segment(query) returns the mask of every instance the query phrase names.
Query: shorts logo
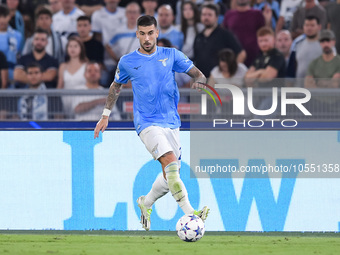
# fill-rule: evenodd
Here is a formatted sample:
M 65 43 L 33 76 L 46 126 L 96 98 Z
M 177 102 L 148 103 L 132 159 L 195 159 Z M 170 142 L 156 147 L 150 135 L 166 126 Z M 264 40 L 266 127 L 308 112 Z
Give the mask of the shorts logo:
M 163 59 L 157 60 L 163 63 L 162 64 L 165 68 L 167 64 L 166 65 L 166 61 L 169 59 L 167 58 Z

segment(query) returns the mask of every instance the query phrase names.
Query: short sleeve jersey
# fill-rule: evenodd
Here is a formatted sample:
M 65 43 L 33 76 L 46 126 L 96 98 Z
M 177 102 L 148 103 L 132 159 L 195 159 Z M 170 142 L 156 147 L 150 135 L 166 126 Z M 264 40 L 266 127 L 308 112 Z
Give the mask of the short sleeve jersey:
M 177 109 L 179 98 L 179 93 L 177 85 L 175 81 L 175 72 L 182 73 L 188 72 L 193 66 L 192 61 L 181 52 L 174 48 L 157 47 L 155 52 L 150 55 L 143 54 L 136 50 L 122 57 L 119 62 L 114 81 L 121 84 L 125 84 L 129 79 L 132 82 L 133 96 L 134 125 L 138 134 L 144 129 L 153 125 L 168 128 L 178 128 L 180 125 L 180 118 Z

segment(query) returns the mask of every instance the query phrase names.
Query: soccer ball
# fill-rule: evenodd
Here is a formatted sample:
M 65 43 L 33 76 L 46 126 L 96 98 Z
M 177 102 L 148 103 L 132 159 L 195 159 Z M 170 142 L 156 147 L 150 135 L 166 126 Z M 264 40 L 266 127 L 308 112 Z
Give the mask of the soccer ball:
M 204 223 L 201 218 L 193 214 L 186 214 L 177 221 L 176 228 L 177 234 L 180 239 L 187 242 L 195 242 L 201 239 L 203 236 L 205 232 L 205 227 Z

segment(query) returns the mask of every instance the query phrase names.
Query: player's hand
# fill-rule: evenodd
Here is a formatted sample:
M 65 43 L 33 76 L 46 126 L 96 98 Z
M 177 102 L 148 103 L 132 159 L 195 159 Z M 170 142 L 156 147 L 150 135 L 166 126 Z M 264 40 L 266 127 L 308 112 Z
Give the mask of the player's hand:
M 107 127 L 108 125 L 108 117 L 106 116 L 102 116 L 102 117 L 98 122 L 95 128 L 94 133 L 94 139 L 99 137 L 99 132 L 101 131 L 103 133 Z
M 198 89 L 196 90 L 201 91 L 202 87 L 204 89 L 206 89 L 205 83 L 197 81 L 193 83 L 192 86 L 193 89 Z

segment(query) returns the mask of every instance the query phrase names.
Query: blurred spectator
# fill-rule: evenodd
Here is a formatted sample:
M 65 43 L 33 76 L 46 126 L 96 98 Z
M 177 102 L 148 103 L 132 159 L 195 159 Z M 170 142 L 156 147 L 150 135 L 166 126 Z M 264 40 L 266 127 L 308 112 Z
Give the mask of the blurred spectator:
M 183 7 L 182 5 L 186 2 L 190 2 L 194 4 L 197 8 L 198 9 L 201 4 L 204 3 L 204 0 L 178 0 L 176 4 L 176 9 L 175 24 L 179 25 L 181 24 L 182 16 L 182 11 Z
M 191 59 L 194 59 L 194 49 L 193 49 L 195 37 L 204 30 L 204 25 L 200 23 L 200 20 L 199 11 L 195 3 L 194 3 L 190 1 L 185 1 L 181 6 L 181 21 L 180 23 L 179 30 L 183 33 L 184 37 L 184 43 L 181 51 Z
M 276 34 L 283 29 L 291 30 L 290 29 L 291 23 L 295 12 L 300 5 L 303 0 L 282 0 L 281 2 L 279 18 L 277 22 L 276 29 Z
M 23 39 L 21 34 L 17 31 L 13 29 L 9 26 L 10 14 L 8 7 L 5 5 L 0 5 L 0 49 L 5 55 L 7 60 L 9 81 L 12 82 L 13 80 L 13 73 L 14 67 L 17 62 L 17 55 L 20 49 L 20 46 Z
M 158 19 L 158 15 L 156 9 L 157 9 L 158 1 L 156 0 L 142 0 L 142 6 L 144 10 L 144 15 L 149 15 L 155 17 L 157 19 Z
M 21 33 L 23 39 L 22 40 L 20 46 L 20 51 L 21 51 L 25 42 L 25 25 L 24 20 L 22 14 L 18 11 L 19 1 L 20 0 L 6 0 L 6 3 L 10 12 L 10 18 L 9 25 L 14 29 Z
M 119 28 L 126 24 L 125 9 L 118 6 L 120 0 L 104 0 L 105 6 L 98 10 L 93 13 L 92 18 L 92 30 L 96 39 L 102 42 L 104 48 L 116 34 Z M 108 80 L 105 83 L 109 84 L 110 83 L 116 67 L 117 62 L 113 59 L 107 51 L 105 51 L 104 56 L 104 64 L 109 75 L 106 75 L 106 77 L 102 77 L 102 80 Z
M 175 72 L 175 80 L 179 88 L 190 88 L 190 84 L 191 78 L 185 73 L 179 73 Z M 169 48 L 173 47 L 173 46 L 169 40 L 165 38 L 160 38 L 162 39 L 157 40 L 157 46 L 162 47 L 169 47 Z M 181 102 L 185 101 L 189 101 L 187 100 L 182 100 L 182 97 L 180 100 Z
M 248 69 L 243 63 L 237 63 L 236 58 L 236 57 L 233 51 L 229 49 L 222 49 L 218 54 L 219 63 L 218 66 L 214 67 L 210 73 L 209 82 L 210 85 L 213 86 L 218 83 L 222 83 L 221 82 L 223 78 L 224 82 L 227 78 L 230 84 L 236 85 L 240 87 L 242 87 L 244 78 L 246 73 L 247 73 Z
M 182 32 L 177 29 L 173 24 L 174 20 L 174 17 L 173 10 L 170 5 L 163 5 L 158 8 L 158 12 L 159 34 L 159 38 L 165 38 L 169 40 L 173 46 L 180 50 L 182 49 L 184 40 L 184 36 Z
M 334 53 L 333 49 L 335 45 L 335 37 L 334 33 L 330 30 L 324 30 L 320 32 L 319 40 L 322 50 L 322 55 L 317 58 L 310 63 L 308 68 L 307 75 L 305 79 L 305 88 L 339 88 L 340 68 L 340 56 Z M 325 78 L 332 79 L 330 78 L 338 79 L 334 81 L 336 82 L 319 78 Z M 315 79 L 321 79 L 319 80 L 313 80 Z
M 0 51 L 0 80 L 1 84 L 0 88 L 2 89 L 6 89 L 7 88 L 8 78 L 8 66 L 7 62 L 6 57 L 3 53 L 3 52 Z
M 58 75 L 58 82 L 57 89 L 68 89 L 72 90 L 79 89 L 85 89 L 86 81 L 84 75 L 86 64 L 88 62 L 84 45 L 78 37 L 73 36 L 69 38 L 66 48 L 67 55 L 66 56 L 66 62 L 61 64 L 59 68 Z M 72 104 L 72 96 L 64 96 L 62 99 L 64 111 L 67 118 L 73 117 Z
M 75 4 L 75 0 L 60 0 L 63 9 L 53 15 L 53 29 L 57 32 L 62 36 L 68 37 L 73 34 L 77 33 L 76 21 L 78 17 L 84 15 L 84 12 L 78 8 L 77 8 Z
M 69 38 L 66 48 L 67 55 L 66 56 L 66 61 L 60 65 L 59 70 L 58 80 L 58 84 L 57 89 L 81 89 L 85 88 L 85 81 L 84 74 L 86 63 L 88 62 L 88 58 L 86 56 L 85 46 L 78 37 L 73 36 Z
M 46 48 L 48 41 L 48 32 L 39 28 L 35 32 L 33 36 L 33 43 L 32 41 L 33 47 L 32 52 L 28 54 L 23 56 L 19 59 L 14 71 L 14 80 L 20 84 L 16 84 L 17 89 L 18 87 L 22 87 L 28 82 L 26 74 L 25 69 L 30 63 L 35 62 L 41 66 L 42 70 L 42 81 L 46 83 L 47 88 L 56 88 L 56 81 L 58 65 L 58 61 L 50 55 L 46 53 Z
M 267 7 L 271 13 L 271 19 L 270 24 L 273 30 L 275 31 L 276 26 L 279 16 L 280 12 L 280 8 L 279 3 L 275 0 L 252 0 L 253 3 L 251 4 L 254 10 L 255 9 L 264 12 Z
M 271 28 L 266 27 L 260 28 L 257 33 L 258 43 L 261 51 L 261 55 L 256 58 L 254 62 L 249 69 L 245 77 L 248 81 L 248 78 L 250 81 L 254 79 L 260 81 L 256 84 L 260 87 L 278 87 L 284 84 L 273 82 L 269 82 L 276 78 L 285 78 L 285 62 L 284 57 L 275 47 L 275 40 L 274 33 Z M 247 83 L 248 87 L 254 85 L 250 82 L 251 83 Z
M 325 10 L 321 5 L 317 4 L 316 5 L 317 0 L 305 0 L 304 5 L 300 6 L 296 11 L 293 16 L 293 17 L 290 30 L 292 34 L 293 40 L 304 32 L 303 29 L 304 24 L 306 16 L 313 16 L 317 17 L 322 28 L 326 28 L 327 22 L 327 15 Z
M 106 96 L 90 96 L 77 96 L 73 98 L 72 102 L 76 120 L 96 120 L 97 117 L 101 115 L 104 106 L 106 101 Z M 91 90 L 101 90 L 104 88 L 99 84 L 100 76 L 100 67 L 98 63 L 94 62 L 90 62 L 86 65 L 85 74 L 84 74 L 86 81 L 86 88 L 84 89 Z M 116 105 L 113 106 L 112 113 L 110 116 L 110 120 L 121 120 L 121 117 Z
M 204 4 L 201 13 L 201 22 L 205 27 L 204 31 L 198 34 L 195 39 L 194 46 L 194 54 L 195 58 L 194 60 L 195 64 L 203 73 L 207 77 L 209 76 L 211 71 L 214 67 L 218 65 L 218 52 L 225 48 L 230 48 L 234 52 L 237 57 L 237 62 L 243 62 L 245 58 L 246 54 L 242 48 L 240 44 L 231 32 L 222 29 L 218 24 L 218 15 L 219 11 L 217 6 L 213 4 Z
M 337 2 L 332 2 L 327 5 L 326 8 L 327 15 L 328 21 L 328 28 L 329 28 L 335 33 L 336 41 L 336 49 L 339 54 L 340 52 L 340 0 L 335 1 Z
M 48 120 L 48 97 L 45 95 L 37 95 L 26 95 L 21 97 L 18 101 L 18 114 L 21 120 Z M 46 87 L 42 79 L 43 73 L 41 67 L 38 63 L 32 62 L 26 68 L 27 84 L 29 89 L 46 90 Z
M 104 48 L 102 44 L 97 40 L 94 37 L 91 33 L 91 21 L 90 17 L 86 16 L 79 16 L 77 20 L 77 31 L 80 39 L 83 43 L 85 47 L 86 53 L 87 58 L 91 61 L 94 61 L 99 63 L 103 66 L 104 56 Z
M 246 59 L 244 62 L 246 66 L 250 66 L 259 53 L 259 48 L 257 44 L 257 39 L 256 34 L 257 30 L 266 25 L 265 18 L 259 10 L 254 10 L 251 8 L 249 0 L 236 0 L 236 9 L 226 12 L 223 23 L 223 26 L 231 31 L 238 39 L 246 52 Z
M 282 30 L 278 32 L 276 36 L 275 46 L 278 51 L 281 52 L 285 59 L 286 65 L 287 68 L 288 64 L 288 63 L 290 55 L 290 50 L 292 43 L 292 38 L 290 32 L 287 30 Z
M 62 10 L 62 8 L 61 1 L 59 0 L 48 0 L 49 4 L 52 14 L 56 14 L 58 12 Z
M 319 42 L 318 41 L 318 35 L 321 29 L 320 22 L 316 16 L 306 16 L 303 28 L 304 34 L 300 36 L 293 41 L 291 49 L 291 53 L 288 66 L 288 76 L 290 77 L 305 78 L 308 67 L 311 62 L 323 53 Z
M 66 46 L 67 40 L 65 37 L 61 37 L 52 27 L 52 15 L 51 11 L 46 8 L 39 8 L 36 14 L 36 27 L 44 30 L 48 32 L 48 42 L 46 48 L 46 53 L 58 60 L 59 63 L 64 62 L 65 58 L 64 54 Z M 33 48 L 33 36 L 26 40 L 26 42 L 22 54 L 25 55 L 31 53 Z
M 76 0 L 76 3 L 81 10 L 88 16 L 91 17 L 94 12 L 102 8 L 104 4 L 104 0 Z
M 111 57 L 117 62 L 118 62 L 120 58 L 124 55 L 129 53 L 139 48 L 140 44 L 138 38 L 136 37 L 137 25 L 136 27 L 138 17 L 141 15 L 141 10 L 139 5 L 135 2 L 132 2 L 127 5 L 125 10 L 126 16 L 127 24 L 120 27 L 117 31 L 116 35 L 112 38 L 111 38 L 109 43 L 105 46 Z

